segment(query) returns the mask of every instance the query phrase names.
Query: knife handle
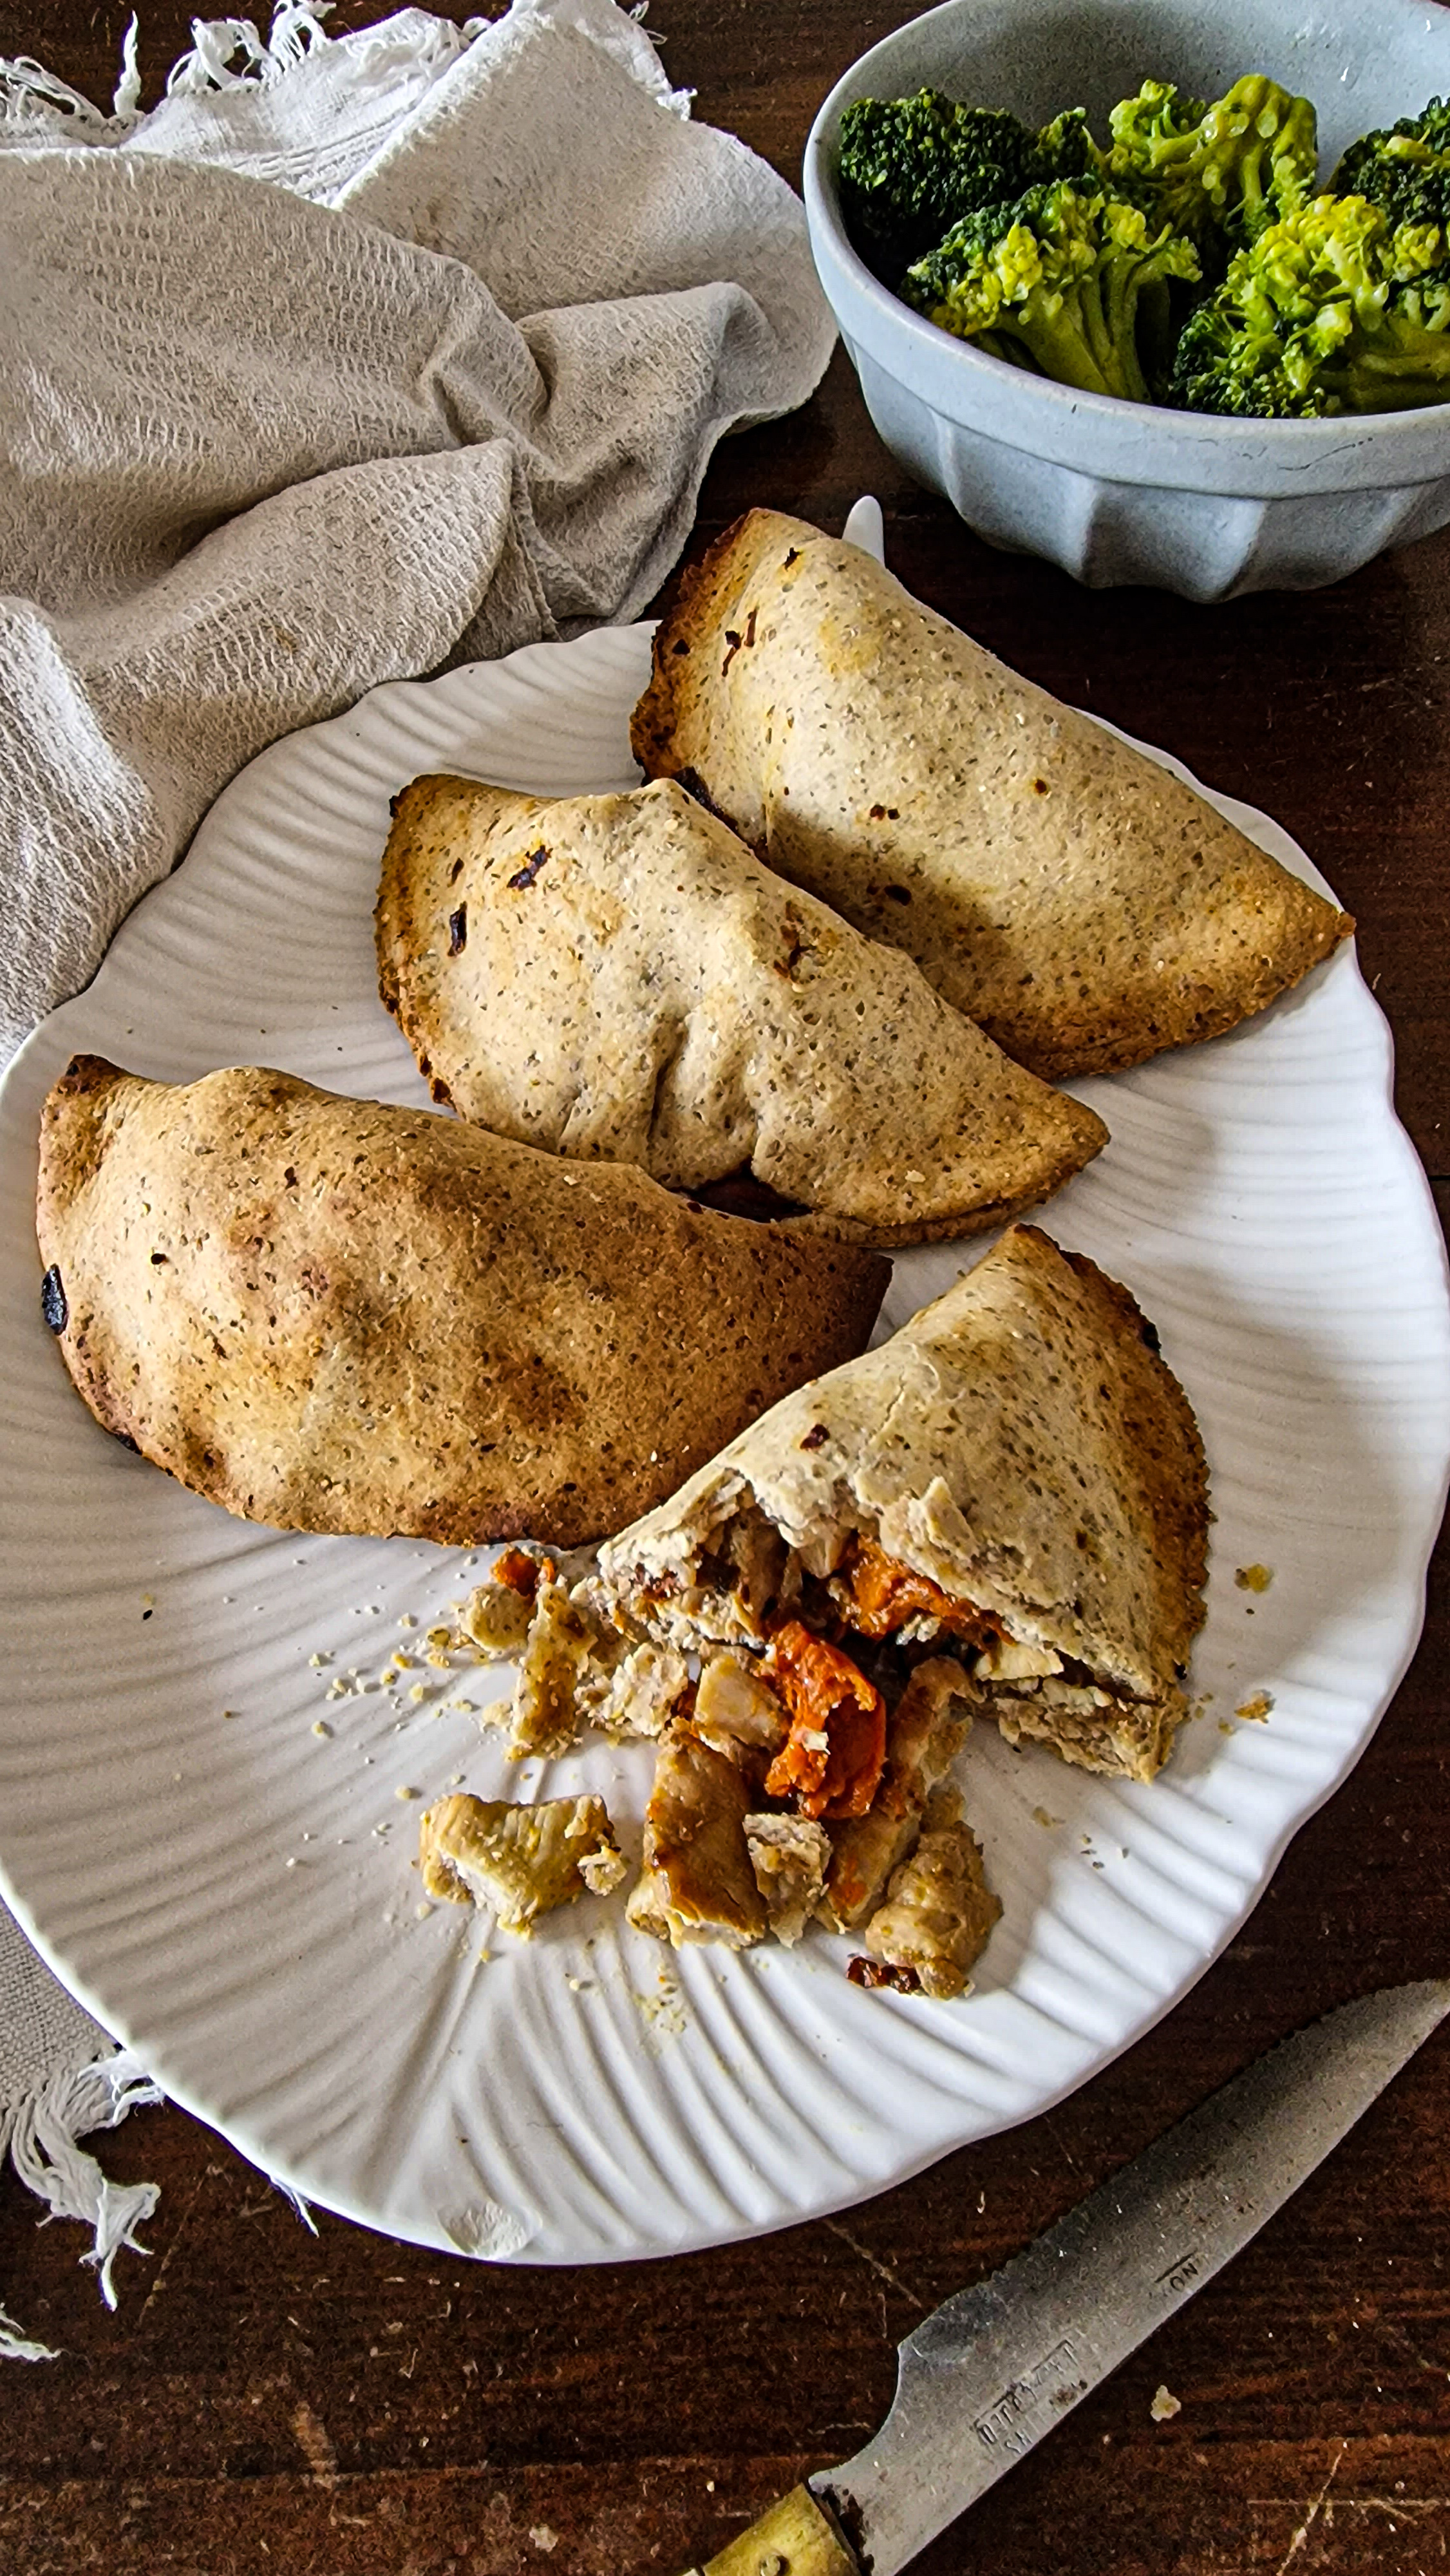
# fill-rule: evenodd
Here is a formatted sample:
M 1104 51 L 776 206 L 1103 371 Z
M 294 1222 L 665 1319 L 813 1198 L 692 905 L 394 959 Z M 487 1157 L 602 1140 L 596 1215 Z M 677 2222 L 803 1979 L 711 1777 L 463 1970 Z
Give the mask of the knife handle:
M 687 2569 L 684 2576 L 859 2576 L 859 2563 L 843 2545 L 834 2526 L 804 2484 L 799 2486 L 776 2504 L 702 2568 Z

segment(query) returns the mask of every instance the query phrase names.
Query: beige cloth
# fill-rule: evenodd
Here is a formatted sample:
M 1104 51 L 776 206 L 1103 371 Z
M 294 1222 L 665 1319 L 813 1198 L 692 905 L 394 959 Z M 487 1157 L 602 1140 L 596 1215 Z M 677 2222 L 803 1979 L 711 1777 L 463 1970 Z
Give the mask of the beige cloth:
M 688 123 L 640 29 L 606 0 L 521 0 L 460 49 L 384 131 L 370 90 L 361 158 L 332 145 L 311 189 L 285 120 L 310 134 L 325 73 L 334 125 L 345 41 L 317 49 L 239 108 L 237 91 L 172 101 L 152 122 L 69 141 L 62 110 L 19 100 L 0 131 L 0 732 L 0 845 L 7 854 L 6 938 L 0 945 L 0 1038 L 9 1041 L 91 975 L 124 911 L 174 863 L 219 787 L 272 738 L 341 710 L 371 685 L 637 613 L 683 548 L 705 462 L 722 433 L 802 402 L 825 367 L 833 332 L 811 265 L 801 208 L 785 184 L 730 137 Z

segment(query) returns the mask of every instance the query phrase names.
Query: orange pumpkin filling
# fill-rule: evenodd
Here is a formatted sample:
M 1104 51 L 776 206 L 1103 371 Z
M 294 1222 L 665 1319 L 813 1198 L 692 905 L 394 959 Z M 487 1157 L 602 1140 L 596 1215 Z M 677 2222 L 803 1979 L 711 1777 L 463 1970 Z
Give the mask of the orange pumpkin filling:
M 535 1597 L 541 1580 L 553 1581 L 556 1576 L 556 1567 L 550 1558 L 537 1559 L 518 1547 L 509 1547 L 498 1557 L 493 1568 L 493 1580 L 529 1600 Z
M 1001 1622 L 991 1613 L 951 1596 L 932 1580 L 890 1557 L 875 1541 L 860 1536 L 854 1540 L 835 1580 L 852 1626 L 868 1638 L 882 1638 L 895 1633 L 912 1616 L 923 1614 L 933 1617 L 952 1634 L 984 1647 L 1005 1634 Z
M 884 1700 L 849 1657 L 794 1620 L 777 1630 L 764 1661 L 767 1674 L 790 1715 L 790 1733 L 766 1776 L 765 1789 L 772 1798 L 794 1796 L 799 1810 L 811 1819 L 828 1820 L 864 1815 L 870 1807 L 885 1761 L 886 1717 Z

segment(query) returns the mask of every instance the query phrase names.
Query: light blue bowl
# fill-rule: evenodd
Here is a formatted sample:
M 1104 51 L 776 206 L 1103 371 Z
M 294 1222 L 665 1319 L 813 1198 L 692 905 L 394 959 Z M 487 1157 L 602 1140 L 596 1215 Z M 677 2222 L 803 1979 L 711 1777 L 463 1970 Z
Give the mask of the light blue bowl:
M 929 84 L 969 102 L 1008 107 L 1036 126 L 1067 105 L 1085 104 L 1100 135 L 1110 106 L 1154 76 L 1211 99 L 1244 72 L 1263 71 L 1313 100 L 1319 113 L 1323 181 L 1355 135 L 1419 111 L 1432 94 L 1450 94 L 1450 11 L 1431 0 L 1226 0 L 1158 0 L 948 0 L 863 54 L 825 100 L 806 146 L 804 192 L 815 262 L 880 436 L 899 459 L 993 545 L 1044 555 L 1092 586 L 1142 582 L 1206 601 L 1264 588 L 1313 588 L 1344 577 L 1381 552 L 1450 522 L 1450 403 L 1394 414 L 1299 422 L 1223 420 L 1076 392 L 994 359 L 927 322 L 882 287 L 849 245 L 835 179 L 840 116 L 857 98 L 902 96 Z

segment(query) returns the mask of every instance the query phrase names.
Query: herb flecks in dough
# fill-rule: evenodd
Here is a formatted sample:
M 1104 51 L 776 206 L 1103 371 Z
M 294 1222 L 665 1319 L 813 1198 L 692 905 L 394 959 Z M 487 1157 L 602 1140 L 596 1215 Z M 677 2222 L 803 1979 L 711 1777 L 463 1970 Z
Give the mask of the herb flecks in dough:
M 937 993 L 900 947 L 870 941 L 825 905 L 790 887 L 672 779 L 625 794 L 573 797 L 551 804 L 456 776 L 419 777 L 403 793 L 383 861 L 377 918 L 380 987 L 424 1070 L 466 1121 L 565 1158 L 634 1162 L 679 1191 L 734 1188 L 749 1173 L 782 1212 L 882 1245 L 962 1236 L 1040 1202 L 1103 1146 L 1107 1131 L 1094 1112 L 1022 1070 Z M 536 883 L 517 863 L 547 816 L 551 863 Z M 467 944 L 453 935 L 467 894 Z

